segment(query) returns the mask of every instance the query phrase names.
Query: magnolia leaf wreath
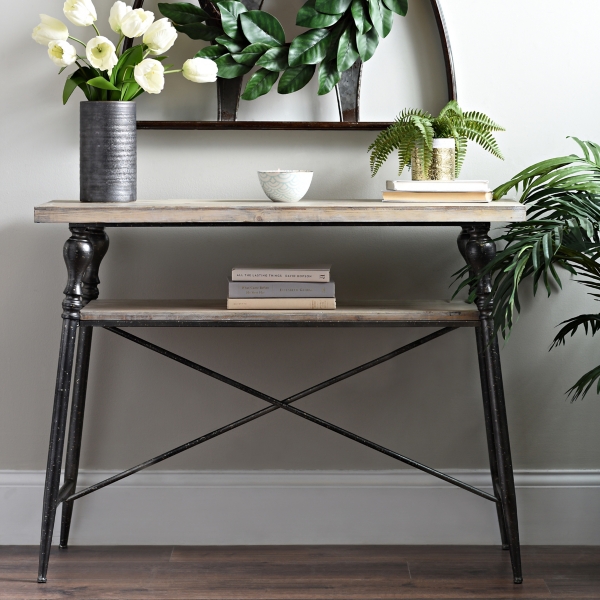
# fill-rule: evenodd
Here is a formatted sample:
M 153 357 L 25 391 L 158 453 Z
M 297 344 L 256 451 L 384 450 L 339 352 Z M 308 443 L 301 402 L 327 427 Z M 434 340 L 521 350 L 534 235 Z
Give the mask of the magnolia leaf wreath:
M 392 30 L 393 12 L 404 17 L 407 13 L 409 0 L 308 0 L 297 13 L 296 25 L 309 29 L 287 44 L 283 27 L 275 17 L 263 10 L 248 10 L 242 2 L 231 0 L 201 1 L 201 7 L 188 3 L 159 3 L 159 11 L 172 21 L 177 30 L 195 40 L 207 41 L 212 43 L 198 52 L 195 56 L 212 59 L 218 65 L 218 78 L 231 79 L 245 75 L 255 66 L 259 69 L 249 78 L 242 96 L 243 100 L 253 100 L 268 93 L 279 79 L 277 90 L 280 94 L 294 93 L 307 85 L 318 69 L 319 95 L 327 94 L 335 87 L 344 72 L 352 67 L 359 58 L 365 63 L 373 56 L 381 38 L 385 38 Z

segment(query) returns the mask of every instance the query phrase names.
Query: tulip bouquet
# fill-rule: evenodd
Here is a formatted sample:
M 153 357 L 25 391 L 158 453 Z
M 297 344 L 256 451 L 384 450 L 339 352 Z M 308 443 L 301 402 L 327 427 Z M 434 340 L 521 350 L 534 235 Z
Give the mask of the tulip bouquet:
M 186 79 L 196 83 L 215 82 L 217 75 L 217 65 L 210 59 L 197 57 L 187 60 L 181 69 L 171 69 L 172 65 L 163 65 L 164 55 L 174 44 L 178 34 L 168 18 L 163 18 L 156 21 L 152 12 L 141 9 L 133 9 L 120 0 L 113 5 L 110 11 L 109 24 L 113 32 L 120 36 L 116 46 L 109 38 L 102 36 L 96 25 L 97 14 L 92 0 L 66 0 L 63 7 L 64 15 L 74 25 L 93 28 L 96 35 L 86 43 L 71 35 L 63 22 L 47 15 L 40 15 L 41 23 L 34 28 L 32 36 L 36 42 L 47 47 L 49 57 L 60 69 L 60 73 L 73 64 L 79 67 L 66 80 L 63 95 L 64 105 L 78 86 L 90 101 L 133 101 L 142 93 L 158 94 L 164 89 L 164 74 L 181 72 Z M 143 42 L 129 48 L 132 39 L 141 37 Z M 68 39 L 83 47 L 80 52 Z

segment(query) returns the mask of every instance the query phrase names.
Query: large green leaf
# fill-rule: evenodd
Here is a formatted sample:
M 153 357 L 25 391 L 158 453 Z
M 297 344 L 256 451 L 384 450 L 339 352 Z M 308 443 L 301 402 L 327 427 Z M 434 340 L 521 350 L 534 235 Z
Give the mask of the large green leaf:
M 269 50 L 269 46 L 262 44 L 251 44 L 238 53 L 232 53 L 233 59 L 240 64 L 243 64 L 249 66 L 254 66 L 259 59 Z
M 384 37 L 384 33 L 383 20 L 381 9 L 381 0 L 368 0 L 369 8 L 369 13 L 371 22 L 380 37 Z
M 350 5 L 352 0 L 316 0 L 315 6 L 317 11 L 328 14 L 340 14 L 344 13 L 348 9 Z
M 408 9 L 408 0 L 382 0 L 386 7 L 400 16 L 406 16 Z
M 213 61 L 218 65 L 218 77 L 225 79 L 232 79 L 244 75 L 250 71 L 251 67 L 237 63 L 232 57 L 231 54 L 226 54 L 217 58 Z
M 204 48 L 196 53 L 195 57 L 208 58 L 215 58 L 223 55 L 228 53 L 228 49 L 220 45 L 211 45 Z
M 315 7 L 316 0 L 308 0 L 301 8 L 298 13 L 296 19 L 296 25 L 308 28 L 323 28 L 332 26 L 344 15 L 340 14 L 327 14 L 317 11 Z
M 341 74 L 338 70 L 335 61 L 325 61 L 320 64 L 318 77 L 319 79 L 319 84 L 318 95 L 324 95 L 329 93 L 334 88 L 341 78 Z
M 290 47 L 289 54 L 289 65 L 293 67 L 302 64 L 316 64 L 322 61 L 326 54 L 330 43 L 330 31 L 327 29 L 314 29 L 306 32 L 294 39 Z
M 81 87 L 81 85 L 86 83 L 85 79 L 82 75 L 76 72 L 66 79 L 65 84 L 63 91 L 63 105 L 65 105 L 77 87 Z
M 374 28 L 364 34 L 357 34 L 356 36 L 357 48 L 360 56 L 363 61 L 364 62 L 368 61 L 374 54 L 379 43 L 379 36 L 376 30 Z
M 382 33 L 383 33 L 382 37 L 387 37 L 391 31 L 393 26 L 393 12 L 386 7 L 382 3 L 380 7 L 381 8 L 382 24 Z
M 231 0 L 225 0 L 217 3 L 221 16 L 221 21 L 223 29 L 228 36 L 234 39 L 238 39 L 242 35 L 239 23 L 239 15 L 248 11 L 242 2 Z
M 93 87 L 105 90 L 116 91 L 120 91 L 120 90 L 103 77 L 97 77 L 87 81 L 87 84 Z
M 241 52 L 246 44 L 245 39 L 241 42 L 233 39 L 226 35 L 221 35 L 216 37 L 214 41 L 220 45 L 225 47 L 231 53 Z
M 281 72 L 288 68 L 289 65 L 288 60 L 289 47 L 285 46 L 280 46 L 282 47 L 271 48 L 260 58 L 256 64 L 256 66 L 262 67 L 275 72 Z
M 222 34 L 222 30 L 218 27 L 208 26 L 202 23 L 192 23 L 181 25 L 175 24 L 174 26 L 176 30 L 187 35 L 194 40 L 212 41 L 218 36 Z
M 283 74 L 278 85 L 278 93 L 283 94 L 293 93 L 301 89 L 307 85 L 314 75 L 316 69 L 315 65 L 301 65 L 288 68 Z
M 363 0 L 353 0 L 351 7 L 351 13 L 355 23 L 356 28 L 359 33 L 364 33 L 372 27 L 368 21 L 367 11 L 365 9 L 365 5 Z
M 175 23 L 180 24 L 185 24 L 198 23 L 207 19 L 211 16 L 200 7 L 189 3 L 178 2 L 176 3 L 158 3 L 158 8 L 162 15 L 170 19 Z
M 133 67 L 143 60 L 144 46 L 141 44 L 131 48 L 122 54 L 112 72 L 110 82 L 119 87 L 125 78 L 127 73 L 132 71 Z M 159 57 L 163 59 L 167 57 Z
M 258 70 L 250 79 L 241 98 L 245 100 L 253 100 L 268 93 L 272 88 L 279 76 L 278 73 L 263 68 Z
M 338 45 L 337 60 L 337 70 L 342 73 L 350 68 L 356 61 L 359 57 L 359 55 L 356 43 L 356 31 L 352 25 L 345 30 L 340 38 Z
M 271 47 L 280 46 L 285 43 L 285 33 L 279 21 L 271 15 L 261 10 L 253 10 L 240 15 L 240 20 L 243 32 L 248 40 L 252 43 L 264 43 Z

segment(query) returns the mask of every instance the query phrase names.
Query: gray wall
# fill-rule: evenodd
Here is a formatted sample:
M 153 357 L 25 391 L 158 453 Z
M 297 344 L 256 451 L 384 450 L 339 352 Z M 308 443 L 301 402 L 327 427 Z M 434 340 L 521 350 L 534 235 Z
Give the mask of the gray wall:
M 32 224 L 34 204 L 78 195 L 78 98 L 61 107 L 62 78 L 28 34 L 42 12 L 61 17 L 62 0 L 35 0 L 4 5 L 0 39 L 3 55 L 0 239 L 0 469 L 44 469 L 60 328 L 60 305 L 65 276 L 61 253 L 67 227 Z M 598 1 L 581 0 L 566 7 L 559 0 L 443 1 L 452 40 L 462 106 L 485 111 L 508 129 L 498 137 L 508 160 L 501 162 L 471 147 L 462 177 L 489 178 L 495 186 L 534 161 L 575 151 L 567 135 L 600 141 L 597 111 Z M 227 271 L 238 262 L 331 262 L 340 300 L 448 297 L 451 274 L 462 265 L 455 247 L 456 229 L 326 228 L 311 229 L 110 230 L 111 248 L 101 270 L 103 297 L 225 297 Z M 472 331 L 463 330 L 302 402 L 302 407 L 434 466 L 459 469 L 486 467 L 486 456 Z M 255 171 L 260 168 L 314 169 L 311 198 L 377 198 L 385 181 L 396 173 L 393 159 L 374 180 L 369 177 L 367 150 L 373 133 L 263 132 L 141 132 L 139 136 L 139 195 L 143 198 L 261 198 Z M 261 403 L 101 331 L 95 339 L 82 466 L 89 469 L 114 469 L 128 466 L 259 408 Z M 595 394 L 571 406 L 563 393 L 583 372 L 599 362 L 592 341 L 580 336 L 566 347 L 547 354 L 557 322 L 595 307 L 582 288 L 568 280 L 563 291 L 549 300 L 524 294 L 524 313 L 502 354 L 515 465 L 519 469 L 600 469 L 600 403 Z M 199 330 L 144 331 L 143 336 L 281 398 L 414 339 L 421 332 L 394 330 Z M 387 469 L 397 464 L 288 415 L 275 414 L 161 465 L 173 469 Z M 397 19 L 395 30 L 365 70 L 364 119 L 390 120 L 405 105 L 438 110 L 444 103 L 443 68 L 427 0 L 412 0 L 407 20 Z M 212 118 L 215 108 L 214 85 L 195 86 L 173 74 L 163 95 L 139 100 L 140 117 Z M 336 118 L 333 96 L 317 100 L 313 87 L 288 99 L 274 94 L 242 107 L 242 118 Z M 197 44 L 182 37 L 173 56 L 178 62 L 193 54 Z M 301 2 L 267 2 L 265 8 L 281 13 L 289 3 L 292 16 Z M 285 29 L 293 31 L 290 15 Z

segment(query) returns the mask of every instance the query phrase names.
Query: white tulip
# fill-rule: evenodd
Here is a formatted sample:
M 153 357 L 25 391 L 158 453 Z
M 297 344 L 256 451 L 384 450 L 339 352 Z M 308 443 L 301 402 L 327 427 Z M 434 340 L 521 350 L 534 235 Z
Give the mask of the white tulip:
M 75 47 L 66 41 L 59 40 L 57 41 L 51 41 L 48 46 L 48 54 L 51 59 L 57 66 L 62 68 L 69 66 L 77 60 L 77 53 Z
M 123 18 L 121 24 L 121 30 L 124 35 L 129 38 L 135 38 L 144 35 L 152 24 L 154 20 L 154 13 L 140 9 L 136 9 L 126 14 Z
M 132 7 L 127 6 L 123 1 L 119 0 L 115 2 L 110 11 L 109 20 L 109 24 L 112 30 L 120 35 L 122 32 L 121 27 L 122 21 L 125 16 L 132 11 Z
M 32 34 L 32 38 L 39 44 L 46 46 L 53 41 L 64 41 L 68 39 L 69 33 L 66 25 L 59 20 L 44 14 L 40 14 L 41 23 L 34 28 Z
M 134 69 L 134 77 L 137 83 L 147 92 L 151 94 L 158 94 L 164 89 L 164 68 L 160 61 L 148 58 L 141 61 Z
M 116 49 L 113 43 L 108 38 L 101 36 L 93 38 L 86 44 L 86 56 L 89 62 L 94 68 L 111 72 L 113 67 L 117 64 L 118 60 L 116 53 Z
M 168 18 L 162 18 L 152 24 L 143 37 L 143 43 L 147 45 L 151 55 L 159 55 L 169 50 L 174 44 L 178 34 Z
M 66 0 L 63 7 L 63 11 L 66 17 L 74 24 L 80 26 L 91 26 L 97 19 L 97 13 L 92 0 Z
M 193 82 L 200 83 L 214 82 L 217 78 L 218 66 L 213 60 L 207 58 L 197 57 L 192 59 L 188 59 L 183 65 L 182 73 L 185 78 Z

